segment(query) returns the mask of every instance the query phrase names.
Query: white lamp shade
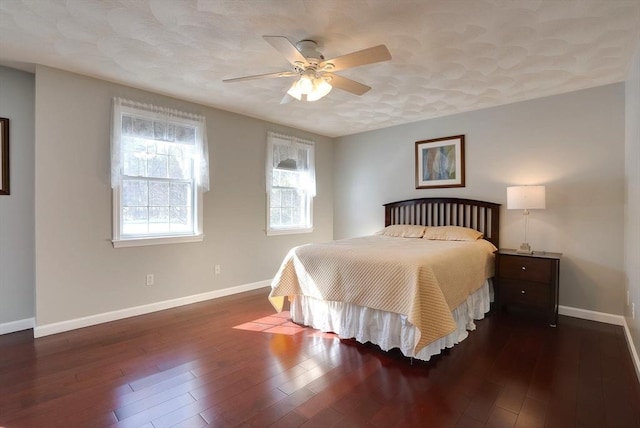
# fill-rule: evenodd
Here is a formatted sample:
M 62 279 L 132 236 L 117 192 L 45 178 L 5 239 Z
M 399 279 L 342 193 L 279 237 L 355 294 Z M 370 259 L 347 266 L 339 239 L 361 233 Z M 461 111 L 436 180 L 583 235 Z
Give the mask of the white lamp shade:
M 507 187 L 507 209 L 520 209 L 524 210 L 533 209 L 545 209 L 546 205 L 545 190 L 545 186 L 514 186 L 510 187 Z
M 302 93 L 297 84 L 298 82 L 299 81 L 295 81 L 287 92 L 289 95 L 300 101 L 302 97 Z
M 323 78 L 316 78 L 314 82 L 314 87 L 312 92 L 307 95 L 307 101 L 315 101 L 325 96 L 332 90 L 332 86 Z
M 293 83 L 287 93 L 291 96 L 300 101 L 304 100 L 305 101 L 316 101 L 327 95 L 333 88 L 326 78 L 322 77 L 317 77 L 308 73 L 304 73 L 298 80 Z

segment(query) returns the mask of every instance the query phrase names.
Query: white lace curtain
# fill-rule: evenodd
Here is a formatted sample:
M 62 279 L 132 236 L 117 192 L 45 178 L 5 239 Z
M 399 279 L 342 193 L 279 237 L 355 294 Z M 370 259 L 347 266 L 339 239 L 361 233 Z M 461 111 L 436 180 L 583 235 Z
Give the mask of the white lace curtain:
M 268 145 L 266 165 L 266 190 L 270 193 L 273 182 L 273 173 L 274 169 L 298 171 L 304 174 L 304 182 L 307 189 L 313 198 L 316 194 L 316 187 L 314 157 L 314 142 L 270 132 L 268 134 Z
M 196 115 L 172 109 L 155 106 L 114 97 L 113 102 L 112 133 L 111 138 L 111 184 L 113 188 L 119 185 L 123 169 L 122 142 L 123 136 L 136 137 L 150 140 L 167 141 L 183 144 L 191 147 L 191 156 L 197 169 L 195 175 L 198 187 L 202 191 L 206 192 L 210 189 L 208 147 L 206 125 L 204 116 Z

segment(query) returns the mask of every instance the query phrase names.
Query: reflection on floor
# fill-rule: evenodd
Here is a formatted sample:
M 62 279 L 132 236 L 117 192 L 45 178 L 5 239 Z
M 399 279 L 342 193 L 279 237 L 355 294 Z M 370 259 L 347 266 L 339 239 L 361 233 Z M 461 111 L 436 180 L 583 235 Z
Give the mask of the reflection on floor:
M 264 317 L 245 323 L 233 327 L 233 328 L 243 330 L 256 331 L 279 334 L 292 335 L 298 334 L 305 331 L 305 327 L 296 324 L 290 321 L 290 314 L 287 310 L 273 315 Z
M 284 311 L 279 313 L 261 318 L 232 327 L 235 329 L 286 335 L 294 335 L 302 333 L 306 333 L 306 336 L 311 336 L 329 338 L 338 338 L 334 333 L 325 333 L 294 323 L 290 320 L 291 316 L 289 311 Z

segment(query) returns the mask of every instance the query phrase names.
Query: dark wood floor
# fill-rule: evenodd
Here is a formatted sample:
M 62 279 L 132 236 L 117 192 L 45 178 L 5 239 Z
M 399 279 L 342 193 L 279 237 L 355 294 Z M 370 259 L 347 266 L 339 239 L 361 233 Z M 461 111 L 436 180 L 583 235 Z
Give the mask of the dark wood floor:
M 201 427 L 206 426 L 299 427 L 575 427 L 640 427 L 640 390 L 621 327 L 562 317 L 557 329 L 503 314 L 493 314 L 478 324 L 478 329 L 463 343 L 426 363 L 411 361 L 398 355 L 290 324 L 285 318 L 276 317 L 266 298 L 265 289 L 33 340 L 31 330 L 0 336 L 0 427 Z

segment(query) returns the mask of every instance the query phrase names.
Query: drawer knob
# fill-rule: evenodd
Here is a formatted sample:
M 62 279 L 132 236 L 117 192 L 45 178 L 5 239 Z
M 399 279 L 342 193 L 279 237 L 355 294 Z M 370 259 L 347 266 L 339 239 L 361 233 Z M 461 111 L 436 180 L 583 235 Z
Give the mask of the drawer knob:
M 526 294 L 526 291 L 525 290 L 521 290 L 521 294 Z
M 527 267 L 523 266 L 520 268 L 524 271 L 527 269 L 525 268 Z

